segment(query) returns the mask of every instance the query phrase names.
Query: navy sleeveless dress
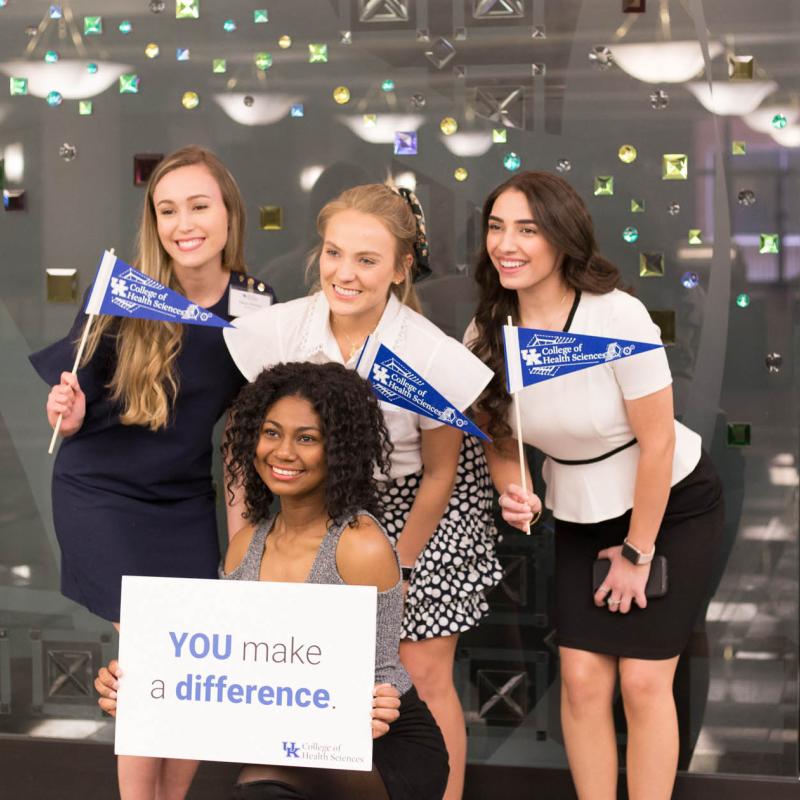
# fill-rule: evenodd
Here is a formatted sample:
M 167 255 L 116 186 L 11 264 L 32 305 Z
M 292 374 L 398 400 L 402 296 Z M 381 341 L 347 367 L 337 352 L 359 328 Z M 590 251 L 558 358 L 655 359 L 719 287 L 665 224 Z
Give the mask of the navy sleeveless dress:
M 78 371 L 78 378 L 87 400 L 86 416 L 79 432 L 63 440 L 54 463 L 52 490 L 54 524 L 61 551 L 61 593 L 107 620 L 119 622 L 121 575 L 215 578 L 219 561 L 214 489 L 211 478 L 212 430 L 245 381 L 231 359 L 219 328 L 185 325 L 182 347 L 177 359 L 179 390 L 169 426 L 154 432 L 142 426 L 120 424 L 120 407 L 111 401 L 107 387 L 113 374 L 116 355 L 112 333 L 101 342 L 90 363 Z M 87 315 L 80 311 L 67 337 L 30 356 L 34 368 L 50 386 L 59 382 L 61 372 L 72 369 L 76 340 L 80 338 Z M 222 298 L 210 310 L 229 321 L 227 288 Z

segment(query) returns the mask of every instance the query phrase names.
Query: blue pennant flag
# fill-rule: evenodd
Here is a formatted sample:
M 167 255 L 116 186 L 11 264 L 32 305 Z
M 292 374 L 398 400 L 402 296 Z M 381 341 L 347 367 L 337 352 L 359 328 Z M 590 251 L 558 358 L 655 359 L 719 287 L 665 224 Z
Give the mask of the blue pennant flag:
M 107 315 L 173 322 L 213 327 L 231 327 L 230 323 L 201 306 L 190 302 L 187 298 L 127 264 L 110 252 L 105 251 L 96 275 L 92 290 L 86 304 L 85 313 Z
M 368 336 L 362 350 L 356 368 L 357 372 L 368 381 L 379 400 L 443 423 L 483 439 L 491 441 L 474 423 L 457 409 L 429 383 L 413 369 L 373 336 Z
M 509 393 L 515 393 L 528 386 L 562 376 L 570 373 L 663 347 L 657 344 L 546 330 L 530 329 L 505 325 L 503 331 L 507 386 Z

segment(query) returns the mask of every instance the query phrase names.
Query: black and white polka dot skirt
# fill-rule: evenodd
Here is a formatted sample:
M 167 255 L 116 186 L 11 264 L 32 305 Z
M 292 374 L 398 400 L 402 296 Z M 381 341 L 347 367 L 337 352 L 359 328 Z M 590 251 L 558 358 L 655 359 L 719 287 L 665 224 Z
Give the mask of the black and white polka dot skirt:
M 481 444 L 477 437 L 465 436 L 459 459 L 454 490 L 444 516 L 417 560 L 406 600 L 401 638 L 418 640 L 460 633 L 475 627 L 490 610 L 484 593 L 502 579 L 502 570 L 495 554 L 497 533 L 492 516 L 492 492 L 489 474 Z M 396 541 L 404 526 L 421 482 L 421 471 L 392 481 L 384 498 L 383 522 L 392 541 Z

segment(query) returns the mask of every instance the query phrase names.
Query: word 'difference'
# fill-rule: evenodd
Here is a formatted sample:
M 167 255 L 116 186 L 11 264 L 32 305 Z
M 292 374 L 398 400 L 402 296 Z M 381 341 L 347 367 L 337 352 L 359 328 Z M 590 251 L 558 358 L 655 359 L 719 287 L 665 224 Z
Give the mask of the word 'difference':
M 330 694 L 327 689 L 311 689 L 304 687 L 276 686 L 268 685 L 228 683 L 228 675 L 198 675 L 187 674 L 186 679 L 178 682 L 175 689 L 177 699 L 182 701 L 228 703 L 238 704 L 243 703 L 248 705 L 257 703 L 266 706 L 273 705 L 306 708 L 313 706 L 322 709 L 329 707 Z

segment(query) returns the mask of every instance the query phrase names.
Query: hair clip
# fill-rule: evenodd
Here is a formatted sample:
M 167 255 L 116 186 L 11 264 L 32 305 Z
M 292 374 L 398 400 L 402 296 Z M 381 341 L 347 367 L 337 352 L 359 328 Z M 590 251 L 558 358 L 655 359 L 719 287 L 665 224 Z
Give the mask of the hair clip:
M 414 245 L 415 263 L 416 267 L 413 271 L 412 281 L 416 282 L 430 276 L 432 272 L 429 263 L 429 249 L 426 231 L 426 226 L 424 213 L 417 197 L 412 191 L 404 187 L 396 187 L 396 191 L 407 203 L 416 221 L 416 237 Z

